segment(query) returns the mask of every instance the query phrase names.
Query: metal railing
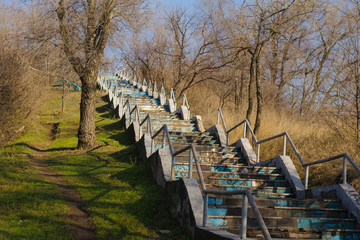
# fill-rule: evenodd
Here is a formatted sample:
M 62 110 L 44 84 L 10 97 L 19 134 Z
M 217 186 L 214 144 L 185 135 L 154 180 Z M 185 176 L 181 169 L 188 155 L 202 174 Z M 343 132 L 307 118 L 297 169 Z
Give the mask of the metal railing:
M 153 86 L 153 92 L 157 92 L 156 93 L 158 92 L 157 85 L 156 81 L 154 81 L 154 86 L 153 84 L 154 88 Z
M 165 90 L 164 84 L 161 84 L 160 91 L 160 93 L 164 95 L 165 96 L 166 95 Z
M 183 102 L 182 106 L 186 106 L 186 108 L 188 109 L 188 113 L 190 117 L 190 109 L 186 95 L 187 94 L 183 94 Z
M 148 114 L 139 125 L 139 133 L 140 131 L 141 127 L 146 121 L 147 125 L 147 133 L 151 135 L 149 136 L 153 136 L 152 127 L 150 114 Z
M 170 98 L 168 99 L 172 99 L 174 104 L 174 108 L 176 109 L 176 100 L 174 92 L 172 88 L 170 90 Z
M 170 151 L 172 156 L 171 173 L 171 179 L 175 181 L 175 157 L 180 154 L 188 150 L 189 150 L 188 173 L 188 178 L 192 178 L 193 166 L 194 161 L 198 176 L 201 188 L 204 195 L 203 216 L 203 227 L 207 227 L 208 215 L 208 200 L 209 194 L 218 195 L 237 195 L 242 194 L 243 198 L 241 220 L 241 239 L 246 239 L 247 229 L 248 203 L 249 202 L 251 207 L 260 227 L 262 232 L 265 239 L 271 239 L 271 237 L 262 216 L 252 195 L 250 190 L 242 190 L 226 191 L 206 189 L 205 183 L 199 161 L 198 162 L 197 152 L 194 144 L 192 144 L 179 150 L 174 153 L 170 139 L 169 138 Z M 167 131 L 167 126 L 164 130 Z M 167 132 L 168 138 L 170 137 Z
M 171 180 L 175 180 L 175 157 L 180 154 L 188 150 L 189 150 L 188 173 L 188 178 L 192 178 L 193 166 L 193 161 L 195 164 L 201 189 L 204 195 L 203 216 L 203 227 L 207 226 L 208 216 L 208 198 L 209 194 L 220 195 L 234 195 L 243 194 L 243 201 L 241 219 L 241 238 L 244 239 L 246 238 L 247 227 L 248 201 L 251 207 L 260 227 L 262 232 L 265 239 L 272 239 L 260 212 L 250 190 L 221 191 L 217 190 L 210 190 L 206 189 L 205 183 L 199 161 L 198 162 L 197 152 L 194 144 L 192 144 L 179 150 L 175 152 L 173 146 L 168 128 L 165 123 L 154 135 L 152 131 L 151 118 L 149 113 L 141 122 L 139 120 L 139 132 L 142 125 L 147 123 L 147 131 L 150 135 L 151 139 L 151 146 L 153 146 L 154 139 L 162 133 L 162 143 L 161 148 L 166 148 L 166 140 L 168 144 L 171 157 Z M 133 112 L 137 112 L 137 116 L 140 117 L 137 104 L 130 112 L 130 121 L 131 119 L 131 115 Z M 130 106 L 129 100 L 127 103 Z M 153 150 L 151 147 L 151 153 Z
M 122 91 L 120 91 L 120 92 L 117 96 L 118 99 L 120 95 L 120 100 L 119 101 L 121 102 L 117 103 L 123 108 L 124 107 L 123 104 L 124 106 L 123 100 L 124 96 L 122 95 L 124 95 Z
M 290 135 L 286 132 L 281 133 L 265 139 L 258 141 L 247 119 L 244 120 L 237 124 L 233 127 L 231 129 L 227 130 L 223 116 L 220 109 L 219 107 L 217 117 L 217 125 L 219 122 L 219 117 L 221 118 L 226 135 L 227 139 L 227 145 L 229 145 L 229 133 L 238 127 L 244 124 L 243 133 L 243 137 L 246 138 L 247 128 L 251 134 L 254 142 L 257 148 L 256 161 L 258 164 L 260 157 L 260 148 L 261 144 L 279 138 L 283 138 L 282 147 L 282 155 L 285 156 L 286 154 L 286 146 L 287 140 L 301 164 L 305 171 L 304 184 L 305 189 L 308 189 L 309 167 L 314 165 L 339 159 L 343 159 L 343 167 L 342 171 L 343 183 L 347 182 L 346 177 L 347 179 L 347 167 L 346 162 L 348 161 L 353 167 L 360 176 L 360 169 L 347 153 L 343 153 L 338 155 L 311 162 L 307 162 L 305 163 L 292 140 L 291 141 Z
M 154 139 L 162 133 L 162 143 L 161 148 L 166 148 L 166 141 L 168 142 L 170 154 L 171 154 L 171 179 L 175 181 L 175 157 L 180 154 L 188 150 L 189 150 L 188 173 L 188 178 L 192 178 L 193 167 L 193 163 L 195 164 L 201 189 L 204 195 L 203 216 L 203 226 L 207 226 L 208 216 L 208 200 L 209 194 L 220 195 L 234 195 L 243 194 L 243 199 L 241 221 L 241 238 L 246 239 L 247 223 L 248 203 L 249 201 L 251 207 L 258 222 L 265 239 L 271 239 L 271 237 L 259 210 L 253 197 L 251 194 L 250 190 L 242 190 L 228 191 L 210 190 L 206 189 L 205 183 L 199 161 L 198 160 L 197 153 L 194 143 L 176 152 L 174 150 L 167 124 L 165 124 L 153 135 L 150 113 L 141 121 L 139 107 L 137 104 L 131 110 L 130 98 L 122 105 L 123 99 L 123 92 L 120 93 L 121 99 L 121 104 L 124 109 L 123 113 L 125 114 L 125 106 L 129 116 L 129 122 L 139 122 L 139 133 L 143 125 L 147 122 L 147 133 L 150 134 L 151 140 L 151 146 L 153 146 Z M 189 109 L 185 93 L 184 96 L 183 104 Z M 134 120 L 131 116 L 135 113 Z M 151 147 L 151 153 L 154 151 Z M 221 111 L 220 113 L 222 118 Z
M 147 91 L 148 95 L 151 96 L 153 95 L 152 90 L 152 83 L 150 79 L 149 81 Z
M 127 100 L 123 106 L 124 112 L 125 115 L 125 107 L 127 107 L 127 110 L 129 114 L 129 121 L 131 122 L 139 122 L 140 124 L 140 114 L 139 110 L 138 105 L 134 105 L 136 106 L 132 109 L 131 108 L 130 101 L 128 98 Z M 133 121 L 132 119 L 132 115 L 135 111 L 135 120 Z

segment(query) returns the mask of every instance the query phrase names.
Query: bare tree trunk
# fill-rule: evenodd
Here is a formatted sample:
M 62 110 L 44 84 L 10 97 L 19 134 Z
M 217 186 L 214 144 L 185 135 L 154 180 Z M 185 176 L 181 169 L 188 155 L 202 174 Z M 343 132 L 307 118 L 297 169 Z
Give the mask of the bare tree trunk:
M 359 72 L 360 71 L 356 70 L 356 77 L 355 75 L 356 81 L 356 90 L 355 97 L 356 115 L 356 136 L 357 146 L 360 147 L 360 79 Z
M 242 105 L 244 101 L 243 102 L 244 96 L 244 91 L 245 79 L 244 72 L 242 69 L 241 73 L 240 84 L 239 99 L 239 103 L 240 107 Z M 242 108 L 243 110 L 243 107 Z
M 62 101 L 62 113 L 65 109 L 65 88 L 66 80 L 63 80 L 63 86 Z
M 95 109 L 96 87 L 96 81 L 97 71 L 96 69 L 92 71 L 85 73 L 80 79 L 82 83 L 81 95 L 80 112 L 80 123 L 78 131 L 78 144 L 77 148 L 82 149 L 89 149 L 95 146 L 97 142 L 95 134 Z
M 256 90 L 257 106 L 256 119 L 255 121 L 254 134 L 257 134 L 259 131 L 261 122 L 262 108 L 263 103 L 262 96 L 261 86 L 260 79 L 260 66 L 259 61 L 260 55 L 256 57 L 255 64 L 256 62 L 255 69 L 256 73 L 255 77 L 256 83 Z M 261 53 L 260 51 L 259 54 Z
M 253 107 L 253 88 L 254 74 L 255 67 L 254 64 L 255 59 L 254 58 L 254 54 L 251 58 L 250 70 L 250 74 L 248 90 L 248 107 L 246 115 L 246 120 L 247 118 L 250 123 L 250 118 L 252 113 Z

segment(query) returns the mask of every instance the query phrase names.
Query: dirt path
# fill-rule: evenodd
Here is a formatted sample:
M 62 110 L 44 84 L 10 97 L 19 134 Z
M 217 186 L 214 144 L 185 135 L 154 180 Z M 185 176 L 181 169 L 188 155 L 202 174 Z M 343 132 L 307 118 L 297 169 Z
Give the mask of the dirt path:
M 49 136 L 49 141 L 42 144 L 42 148 L 46 148 L 42 152 L 38 152 L 29 156 L 31 160 L 30 164 L 43 175 L 46 180 L 57 185 L 59 193 L 59 197 L 64 200 L 69 207 L 68 212 L 64 213 L 65 218 L 69 228 L 71 232 L 72 237 L 77 240 L 91 240 L 96 239 L 96 236 L 93 223 L 79 194 L 75 190 L 71 188 L 67 181 L 64 180 L 61 175 L 56 174 L 48 165 L 47 159 L 49 159 L 48 155 L 46 151 L 51 142 L 57 137 L 55 135 L 57 130 L 50 128 L 46 128 Z

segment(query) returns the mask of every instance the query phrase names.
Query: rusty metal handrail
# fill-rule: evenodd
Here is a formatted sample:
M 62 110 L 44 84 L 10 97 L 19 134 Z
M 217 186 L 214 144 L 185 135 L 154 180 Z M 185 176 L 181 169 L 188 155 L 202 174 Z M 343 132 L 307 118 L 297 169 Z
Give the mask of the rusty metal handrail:
M 176 109 L 176 100 L 173 88 L 171 88 L 170 91 L 170 96 L 169 100 L 172 99 L 174 104 L 174 108 Z
M 223 127 L 226 133 L 227 131 L 226 124 L 225 122 L 220 108 L 218 108 L 217 115 L 217 123 L 215 124 L 219 124 L 219 120 L 221 119 Z
M 157 135 L 158 136 L 161 132 L 163 132 L 162 147 L 163 148 L 165 148 L 165 144 L 166 140 L 166 138 L 168 142 L 171 155 L 173 156 L 174 152 L 173 146 L 171 142 L 170 134 L 168 128 L 166 124 L 165 124 L 152 136 L 151 137 L 153 141 Z
M 247 119 L 244 120 L 237 124 L 229 130 L 226 130 L 225 122 L 224 122 L 220 108 L 218 110 L 218 115 L 217 124 L 219 121 L 219 115 L 221 116 L 227 137 L 227 146 L 229 143 L 229 133 L 244 123 L 243 136 L 246 139 L 246 128 L 248 128 L 257 147 L 256 161 L 258 164 L 260 157 L 260 147 L 261 143 L 267 142 L 282 137 L 283 139 L 282 155 L 285 156 L 286 154 L 286 141 L 288 141 L 290 145 L 301 164 L 305 171 L 304 184 L 305 189 L 308 189 L 309 167 L 318 164 L 335 160 L 343 158 L 343 183 L 347 183 L 347 171 L 346 160 L 350 163 L 360 176 L 360 168 L 350 156 L 346 153 L 344 153 L 333 156 L 319 160 L 305 163 L 298 150 L 297 149 L 290 136 L 286 131 L 268 138 L 258 141 Z
M 134 105 L 136 106 L 130 111 L 130 122 L 131 120 L 131 115 L 135 110 L 135 121 L 139 122 L 140 124 L 140 115 L 138 107 L 138 105 Z
M 147 133 L 149 133 L 151 137 L 153 135 L 152 128 L 151 119 L 150 114 L 148 114 L 139 125 L 139 131 L 141 127 L 146 121 L 147 123 Z
M 258 208 L 255 200 L 251 194 L 251 191 L 247 189 L 245 190 L 224 191 L 216 190 L 210 190 L 206 189 L 205 183 L 199 161 L 198 162 L 197 152 L 194 143 L 188 146 L 183 148 L 172 154 L 171 180 L 175 180 L 175 156 L 189 150 L 189 157 L 188 178 L 192 178 L 192 165 L 194 160 L 199 180 L 201 189 L 204 194 L 203 219 L 203 227 L 206 227 L 207 223 L 208 215 L 208 194 L 221 195 L 232 195 L 243 194 L 243 201 L 241 219 L 241 239 L 246 239 L 247 223 L 247 218 L 248 200 L 257 220 L 262 232 L 265 239 L 272 239 L 261 214 Z
M 183 94 L 183 102 L 182 106 L 184 106 L 188 109 L 189 115 L 190 117 L 190 109 L 186 95 L 187 94 Z
M 130 118 L 130 122 L 131 120 L 131 116 L 130 112 L 131 114 L 131 109 L 130 102 L 129 98 L 128 98 L 123 106 L 123 108 L 124 110 L 126 106 L 128 109 L 129 114 Z M 125 115 L 125 110 L 124 113 Z

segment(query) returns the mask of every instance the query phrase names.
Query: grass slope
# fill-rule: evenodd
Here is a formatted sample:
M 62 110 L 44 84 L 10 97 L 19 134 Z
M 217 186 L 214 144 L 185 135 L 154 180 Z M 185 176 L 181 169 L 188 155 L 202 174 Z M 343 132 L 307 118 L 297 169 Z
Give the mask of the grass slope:
M 32 166 L 32 160 L 33 156 L 39 156 L 74 189 L 79 193 L 93 222 L 98 239 L 189 239 L 183 231 L 169 214 L 169 205 L 164 190 L 154 184 L 150 177 L 149 170 L 145 168 L 143 164 L 138 162 L 135 149 L 129 141 L 125 132 L 119 128 L 119 120 L 114 118 L 109 106 L 101 97 L 97 97 L 96 130 L 99 147 L 90 151 L 83 151 L 75 150 L 77 142 L 76 135 L 79 117 L 79 93 L 70 93 L 66 98 L 66 112 L 60 113 L 61 103 L 60 92 L 52 91 L 38 119 L 32 123 L 31 130 L 22 138 L 10 145 L 0 150 L 0 188 L 2 192 L 0 196 L 0 239 L 70 239 L 69 231 L 66 226 L 66 218 L 63 213 L 67 211 L 67 207 L 58 195 L 55 185 L 46 181 Z M 161 234 L 158 230 L 170 230 L 170 234 Z

